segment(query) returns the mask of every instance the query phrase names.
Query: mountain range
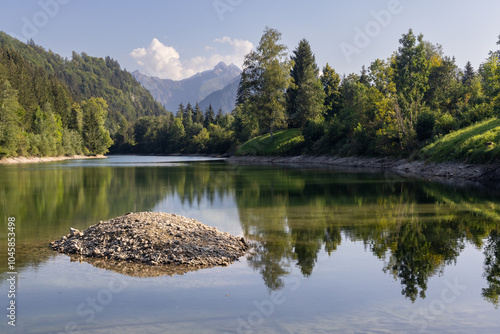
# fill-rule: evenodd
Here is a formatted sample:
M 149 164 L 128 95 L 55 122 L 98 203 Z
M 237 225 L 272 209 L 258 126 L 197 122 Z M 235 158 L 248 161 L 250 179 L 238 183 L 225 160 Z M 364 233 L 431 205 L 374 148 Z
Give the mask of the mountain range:
M 182 80 L 176 81 L 169 79 L 162 79 L 158 77 L 151 77 L 143 74 L 138 71 L 132 73 L 135 79 L 141 83 L 143 87 L 150 91 L 154 98 L 164 106 L 168 110 L 172 112 L 176 111 L 181 103 L 185 105 L 189 102 L 193 105 L 197 102 L 204 111 L 210 104 L 214 110 L 222 109 L 223 113 L 229 113 L 234 109 L 238 85 L 240 80 L 241 70 L 233 64 L 227 65 L 223 62 L 219 62 L 213 69 L 198 73 L 191 77 Z

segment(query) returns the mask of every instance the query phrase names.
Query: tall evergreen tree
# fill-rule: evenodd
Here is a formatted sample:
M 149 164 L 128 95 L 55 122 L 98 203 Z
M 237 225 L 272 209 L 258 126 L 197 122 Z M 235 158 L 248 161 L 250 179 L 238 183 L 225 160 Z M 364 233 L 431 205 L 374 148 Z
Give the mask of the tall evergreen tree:
M 194 123 L 204 124 L 204 115 L 202 110 L 200 107 L 198 102 L 196 102 L 194 110 L 193 119 Z
M 189 101 L 184 110 L 183 117 L 183 125 L 186 130 L 190 128 L 193 124 L 193 109 L 190 102 L 189 104 Z
M 319 76 L 319 69 L 316 63 L 314 54 L 312 52 L 308 41 L 304 39 L 299 42 L 297 49 L 293 51 L 293 55 L 291 58 L 294 64 L 290 73 L 292 79 L 292 83 L 287 91 L 288 111 L 288 123 L 290 127 L 303 128 L 308 120 L 315 121 L 322 117 L 324 109 L 324 100 L 325 96 Z
M 470 61 L 469 60 L 465 66 L 464 71 L 462 78 L 462 83 L 468 87 L 470 87 L 476 75 L 476 74 L 472 65 Z
M 204 126 L 206 128 L 208 128 L 210 124 L 214 124 L 215 122 L 215 114 L 211 104 L 210 104 L 205 113 Z
M 215 122 L 217 125 L 221 125 L 221 122 L 224 116 L 224 114 L 221 108 L 219 108 L 219 109 L 216 116 L 215 121 Z
M 69 120 L 68 127 L 70 130 L 74 130 L 80 133 L 82 132 L 83 120 L 83 115 L 81 107 L 78 103 L 74 103 L 71 109 Z
M 176 113 L 176 117 L 182 119 L 184 117 L 185 109 L 184 105 L 181 103 L 180 102 L 178 109 Z

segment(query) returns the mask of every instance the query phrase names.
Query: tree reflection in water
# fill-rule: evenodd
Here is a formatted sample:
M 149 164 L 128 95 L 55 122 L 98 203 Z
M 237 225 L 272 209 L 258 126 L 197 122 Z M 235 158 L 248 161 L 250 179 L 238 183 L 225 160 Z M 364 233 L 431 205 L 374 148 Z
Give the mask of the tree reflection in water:
M 500 230 L 497 228 L 491 232 L 487 240 L 487 244 L 484 251 L 485 256 L 484 269 L 485 270 L 484 275 L 486 279 L 488 284 L 488 288 L 483 288 L 482 293 L 484 298 L 498 307 L 499 303 L 500 283 Z
M 488 286 L 482 290 L 484 298 L 498 306 L 500 287 L 500 230 L 499 196 L 470 188 L 457 188 L 434 183 L 396 178 L 385 178 L 380 174 L 354 173 L 315 169 L 306 170 L 271 167 L 236 166 L 219 163 L 197 164 L 181 164 L 167 167 L 87 168 L 4 168 L 0 176 L 0 197 L 1 209 L 7 216 L 14 212 L 19 223 L 19 252 L 17 259 L 18 269 L 45 261 L 51 255 L 50 251 L 29 251 L 35 248 L 43 250 L 45 244 L 67 233 L 68 225 L 83 229 L 96 222 L 133 211 L 148 211 L 164 199 L 174 197 L 188 207 L 198 207 L 203 199 L 215 206 L 224 198 L 234 198 L 244 236 L 256 246 L 248 258 L 249 265 L 260 273 L 267 287 L 272 291 L 281 289 L 293 266 L 297 266 L 305 277 L 312 275 L 321 251 L 331 255 L 341 246 L 343 240 L 363 242 L 367 250 L 385 262 L 382 269 L 401 282 L 403 295 L 412 301 L 425 297 L 429 278 L 443 271 L 445 267 L 455 263 L 467 244 L 484 249 L 484 276 Z M 6 246 L 0 241 L 0 256 L 5 256 Z
M 483 240 L 487 238 L 485 270 L 489 287 L 482 293 L 490 302 L 498 302 L 500 267 L 499 239 L 495 231 L 500 225 L 499 215 L 489 195 L 469 189 L 460 190 L 447 186 L 419 181 L 403 181 L 387 183 L 377 175 L 303 171 L 290 169 L 266 169 L 256 177 L 254 173 L 242 172 L 236 175 L 236 195 L 241 224 L 244 228 L 246 238 L 258 242 L 255 252 L 249 258 L 252 267 L 260 272 L 268 288 L 274 291 L 283 288 L 283 278 L 289 274 L 291 265 L 296 264 L 304 276 L 311 276 L 321 248 L 330 254 L 336 250 L 343 238 L 352 241 L 361 241 L 378 258 L 385 260 L 384 271 L 400 281 L 403 295 L 412 301 L 425 297 L 429 278 L 443 271 L 446 266 L 456 263 L 458 257 L 468 243 L 482 248 Z

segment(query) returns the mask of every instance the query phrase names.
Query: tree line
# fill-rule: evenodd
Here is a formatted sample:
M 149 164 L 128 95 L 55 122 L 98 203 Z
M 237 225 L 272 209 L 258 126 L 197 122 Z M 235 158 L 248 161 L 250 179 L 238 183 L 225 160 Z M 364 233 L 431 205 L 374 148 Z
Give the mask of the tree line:
M 185 106 L 181 103 L 175 115 L 169 112 L 161 116 L 147 116 L 139 118 L 136 122 L 130 124 L 124 137 L 119 137 L 111 149 L 111 153 L 157 154 L 192 153 L 219 154 L 228 152 L 235 149 L 233 125 L 234 117 L 230 114 L 224 114 L 220 108 L 216 114 L 211 105 L 203 111 L 196 102 L 194 107 L 189 103 Z
M 257 49 L 246 56 L 234 114 L 236 135 L 241 143 L 261 133 L 269 133 L 288 128 L 300 128 L 303 134 L 302 153 L 407 156 L 436 138 L 484 119 L 497 116 L 500 110 L 500 51 L 492 52 L 476 72 L 469 61 L 463 70 L 456 65 L 455 59 L 444 55 L 441 46 L 424 40 L 423 35 L 415 35 L 411 29 L 399 39 L 400 47 L 387 60 L 376 59 L 367 69 L 364 65 L 359 74 L 352 73 L 342 77 L 327 63 L 320 72 L 307 39 L 301 40 L 291 56 L 287 55 L 286 46 L 280 43 L 281 34 L 276 29 L 266 28 Z
M 0 157 L 23 156 L 48 156 L 86 154 L 91 155 L 104 154 L 112 143 L 109 132 L 105 126 L 108 109 L 106 101 L 101 98 L 91 98 L 80 103 L 72 102 L 72 98 L 65 85 L 39 68 L 32 65 L 23 59 L 21 55 L 14 50 L 8 50 L 0 49 Z
M 246 55 L 238 91 L 235 109 L 229 114 L 215 113 L 211 107 L 201 111 L 197 104 L 180 105 L 175 113 L 167 111 L 125 70 L 121 70 L 119 63 L 108 57 L 104 59 L 73 53 L 73 60 L 67 60 L 30 42 L 24 44 L 0 32 L 0 156 L 71 154 L 75 153 L 96 154 L 105 152 L 162 154 L 179 153 L 231 153 L 240 145 L 257 136 L 289 128 L 300 129 L 301 136 L 295 142 L 294 153 L 389 156 L 409 156 L 437 138 L 482 120 L 497 116 L 500 110 L 500 51 L 492 51 L 476 71 L 469 62 L 461 70 L 453 57 L 445 56 L 440 45 L 429 42 L 411 30 L 401 36 L 399 48 L 388 59 L 377 59 L 357 73 L 340 76 L 328 62 L 320 71 L 308 41 L 303 38 L 290 56 L 286 46 L 281 43 L 281 33 L 267 26 L 257 48 Z
M 424 40 L 423 35 L 415 35 L 411 29 L 399 39 L 400 47 L 387 59 L 377 59 L 367 67 L 363 66 L 359 74 L 353 73 L 341 76 L 328 63 L 320 71 L 308 41 L 303 38 L 290 56 L 286 46 L 280 42 L 282 33 L 267 26 L 257 48 L 246 55 L 237 95 L 236 107 L 230 115 L 225 115 L 223 123 L 203 120 L 203 115 L 210 120 L 210 111 L 181 105 L 176 114 L 143 117 L 130 125 L 127 138 L 121 141 L 125 146 L 117 146 L 117 152 L 154 153 L 231 153 L 240 145 L 257 136 L 282 130 L 291 128 L 300 129 L 301 137 L 295 141 L 293 153 L 387 156 L 410 156 L 437 138 L 482 120 L 497 116 L 500 109 L 500 80 L 499 51 L 492 52 L 476 71 L 469 61 L 462 70 L 456 64 L 455 59 L 444 54 L 441 46 Z

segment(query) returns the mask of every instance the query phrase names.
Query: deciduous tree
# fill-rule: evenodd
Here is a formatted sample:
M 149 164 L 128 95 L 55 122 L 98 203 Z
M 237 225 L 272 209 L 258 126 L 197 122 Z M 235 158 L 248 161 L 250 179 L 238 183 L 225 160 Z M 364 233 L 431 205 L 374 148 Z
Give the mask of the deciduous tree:
M 84 144 L 89 154 L 95 155 L 107 153 L 109 148 L 113 143 L 110 137 L 109 131 L 104 126 L 108 110 L 107 102 L 101 98 L 92 98 L 82 104 L 83 112 L 83 134 Z

